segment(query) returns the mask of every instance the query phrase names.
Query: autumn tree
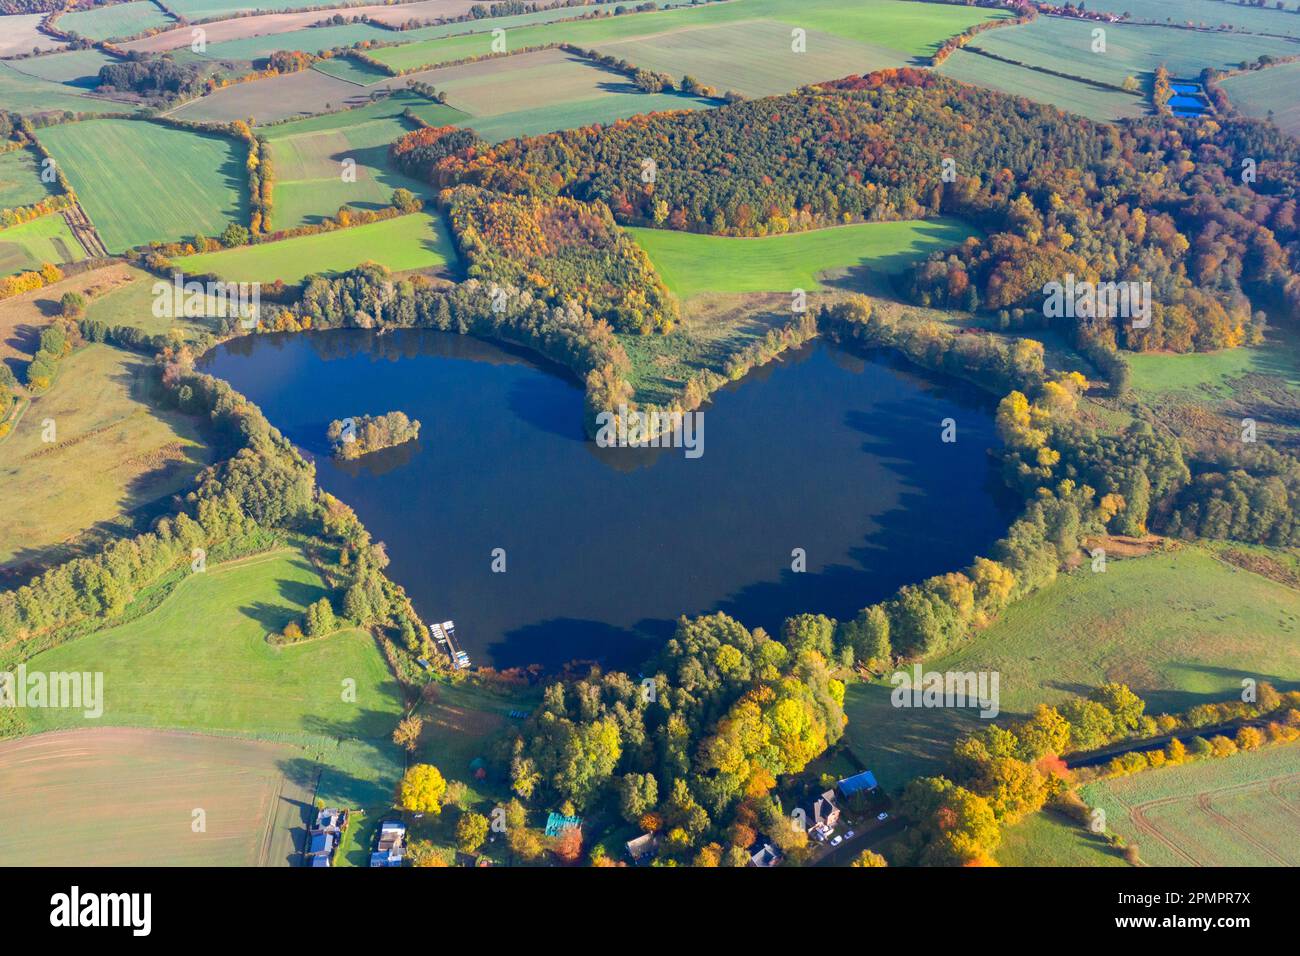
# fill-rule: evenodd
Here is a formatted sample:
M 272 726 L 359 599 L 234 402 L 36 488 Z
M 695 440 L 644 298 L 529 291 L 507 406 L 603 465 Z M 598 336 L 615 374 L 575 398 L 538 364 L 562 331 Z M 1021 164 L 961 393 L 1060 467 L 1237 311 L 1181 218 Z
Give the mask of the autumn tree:
M 393 741 L 411 753 L 416 750 L 423 725 L 422 719 L 414 714 L 402 719 L 398 724 L 393 734 Z
M 487 837 L 489 828 L 489 820 L 481 814 L 475 813 L 462 813 L 456 824 L 456 837 L 458 849 L 466 853 L 473 853 L 484 843 Z
M 446 790 L 446 782 L 441 773 L 435 766 L 428 764 L 414 764 L 406 770 L 398 786 L 396 803 L 400 808 L 416 813 L 427 813 L 436 815 L 441 812 L 442 800 Z

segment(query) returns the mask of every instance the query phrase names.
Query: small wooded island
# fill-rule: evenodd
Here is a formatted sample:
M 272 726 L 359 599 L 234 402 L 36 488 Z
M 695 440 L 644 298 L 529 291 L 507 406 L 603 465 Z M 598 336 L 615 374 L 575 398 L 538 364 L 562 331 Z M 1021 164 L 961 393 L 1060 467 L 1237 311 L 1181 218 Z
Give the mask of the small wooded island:
M 378 416 L 361 416 L 332 421 L 328 427 L 327 436 L 331 444 L 333 457 L 344 460 L 351 460 L 417 439 L 421 425 L 419 421 L 411 419 L 402 411 L 394 411 Z

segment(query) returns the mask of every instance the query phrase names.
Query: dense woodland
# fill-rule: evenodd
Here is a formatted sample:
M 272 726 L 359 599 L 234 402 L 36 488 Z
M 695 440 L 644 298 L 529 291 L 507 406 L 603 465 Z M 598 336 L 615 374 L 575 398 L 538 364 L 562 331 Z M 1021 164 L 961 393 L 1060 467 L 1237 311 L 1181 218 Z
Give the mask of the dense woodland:
M 831 624 L 825 617 L 790 621 L 782 641 L 719 614 L 679 622 L 676 633 L 644 673 L 654 675 L 639 682 L 622 673 L 596 674 L 575 683 L 549 685 L 541 705 L 515 739 L 511 753 L 511 786 L 520 797 L 546 805 L 566 803 L 585 814 L 608 800 L 627 822 L 664 835 L 663 854 L 682 863 L 744 865 L 759 830 L 793 851 L 806 845 L 806 834 L 793 831 L 779 802 L 770 795 L 778 776 L 800 772 L 844 733 L 844 684 L 830 675 L 826 658 L 816 649 L 817 635 Z
M 957 215 L 985 232 L 915 268 L 906 286 L 918 304 L 974 310 L 1043 310 L 1043 284 L 1073 274 L 1078 280 L 1151 282 L 1153 311 L 1149 328 L 1091 316 L 1063 320 L 1114 346 L 1184 351 L 1235 346 L 1259 338 L 1263 308 L 1290 318 L 1300 317 L 1300 234 L 1296 214 L 1300 145 L 1263 123 L 1235 119 L 1189 125 L 1152 120 L 1121 127 L 1097 124 L 1021 99 L 953 82 L 925 70 L 885 70 L 792 94 L 691 113 L 662 114 L 512 141 L 493 148 L 470 144 L 424 170 L 437 186 L 467 182 L 497 191 L 605 202 L 619 222 L 739 236 L 767 235 L 855 221 Z M 1256 181 L 1241 181 L 1245 158 L 1255 160 Z

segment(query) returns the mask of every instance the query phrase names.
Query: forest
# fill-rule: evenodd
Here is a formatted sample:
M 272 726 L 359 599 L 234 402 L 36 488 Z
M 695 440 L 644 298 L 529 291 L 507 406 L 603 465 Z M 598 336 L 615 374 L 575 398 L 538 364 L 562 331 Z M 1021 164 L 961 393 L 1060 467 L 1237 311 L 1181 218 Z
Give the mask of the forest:
M 435 185 L 468 184 L 503 192 L 607 204 L 617 222 L 737 236 L 761 236 L 859 221 L 954 215 L 979 227 L 984 233 L 915 267 L 904 283 L 906 295 L 920 305 L 990 312 L 1043 312 L 1044 285 L 1071 275 L 1081 281 L 1143 281 L 1152 284 L 1150 323 L 1130 323 L 1117 316 L 1083 316 L 1060 320 L 1069 330 L 1127 349 L 1208 350 L 1256 342 L 1263 332 L 1263 309 L 1292 320 L 1300 316 L 1300 234 L 1296 218 L 1300 146 L 1265 123 L 1232 118 L 1185 128 L 1153 119 L 1123 127 L 1095 124 L 1025 100 L 952 82 L 925 70 L 886 70 L 782 96 L 690 113 L 660 114 L 507 142 L 492 148 L 469 143 L 421 170 Z M 1257 177 L 1242 176 L 1244 158 L 1251 158 Z

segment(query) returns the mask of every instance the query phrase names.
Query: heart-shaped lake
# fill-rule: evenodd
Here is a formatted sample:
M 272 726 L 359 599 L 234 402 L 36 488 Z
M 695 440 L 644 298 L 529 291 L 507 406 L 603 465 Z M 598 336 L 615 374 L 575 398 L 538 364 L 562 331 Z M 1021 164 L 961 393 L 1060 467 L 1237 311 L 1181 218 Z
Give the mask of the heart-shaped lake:
M 964 383 L 932 377 L 888 355 L 857 356 L 818 341 L 724 389 L 704 409 L 703 455 L 692 460 L 679 449 L 599 449 L 582 434 L 582 392 L 572 378 L 523 354 L 470 338 L 420 329 L 384 333 L 345 330 L 240 338 L 214 349 L 199 364 L 258 403 L 272 422 L 317 462 L 319 485 L 350 505 L 391 556 L 390 575 L 405 587 L 425 621 L 452 620 L 473 661 L 501 667 L 594 658 L 612 666 L 633 666 L 670 633 L 676 617 L 720 610 L 775 633 L 786 616 L 810 610 L 844 618 L 909 582 L 963 567 L 1000 537 L 1012 514 L 987 449 L 994 445 L 993 402 Z M 423 423 L 419 440 L 348 463 L 331 460 L 325 430 L 332 419 L 400 410 Z M 941 441 L 942 421 L 955 419 L 956 442 Z M 795 548 L 806 553 L 806 572 L 791 570 Z M 493 572 L 493 551 L 505 549 L 505 573 Z

